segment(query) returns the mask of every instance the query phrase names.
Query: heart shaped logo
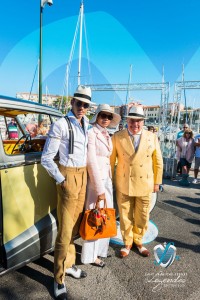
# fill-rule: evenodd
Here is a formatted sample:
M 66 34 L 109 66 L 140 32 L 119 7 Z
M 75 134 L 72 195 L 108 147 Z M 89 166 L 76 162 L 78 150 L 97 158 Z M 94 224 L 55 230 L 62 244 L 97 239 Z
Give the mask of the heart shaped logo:
M 175 248 L 174 243 L 171 242 L 167 244 L 165 243 L 164 242 L 164 246 L 160 244 L 154 247 L 154 254 L 156 261 L 154 262 L 156 266 L 160 265 L 160 266 L 165 268 L 171 265 L 176 257 L 176 246 Z

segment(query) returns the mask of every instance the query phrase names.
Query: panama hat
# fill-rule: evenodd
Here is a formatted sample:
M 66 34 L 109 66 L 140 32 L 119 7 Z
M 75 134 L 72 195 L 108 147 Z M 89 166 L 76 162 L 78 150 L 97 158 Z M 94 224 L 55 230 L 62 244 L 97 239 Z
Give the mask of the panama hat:
M 125 118 L 140 119 L 148 119 L 146 118 L 145 118 L 144 111 L 142 105 L 133 105 L 130 109 L 128 115 L 124 117 L 127 117 Z
M 71 98 L 74 98 L 80 101 L 91 104 L 95 104 L 92 102 L 91 101 L 91 89 L 92 88 L 81 85 L 79 85 L 74 93 L 74 96 Z
M 95 114 L 91 120 L 90 119 L 90 124 L 92 124 L 96 123 L 97 117 L 100 112 L 107 112 L 112 114 L 113 115 L 113 119 L 111 121 L 109 126 L 107 127 L 109 128 L 116 127 L 119 123 L 121 119 L 121 116 L 118 114 L 113 112 L 113 111 L 109 105 L 107 104 L 100 104 L 99 106 L 98 104 L 97 110 L 96 108 Z

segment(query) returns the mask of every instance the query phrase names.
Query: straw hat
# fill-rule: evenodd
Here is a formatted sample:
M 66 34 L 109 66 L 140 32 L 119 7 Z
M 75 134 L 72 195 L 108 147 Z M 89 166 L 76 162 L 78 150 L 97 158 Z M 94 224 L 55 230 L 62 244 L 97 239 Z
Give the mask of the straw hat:
M 127 118 L 138 119 L 148 119 L 146 118 L 145 117 L 142 105 L 133 105 L 130 109 L 128 114 L 129 115 L 125 116 Z
M 114 113 L 110 106 L 107 104 L 100 104 L 99 106 L 98 104 L 97 110 L 96 108 L 95 114 L 91 120 L 90 119 L 90 124 L 92 124 L 96 123 L 97 117 L 100 112 L 107 112 L 112 114 L 113 115 L 113 119 L 111 121 L 109 126 L 108 127 L 108 128 L 112 127 L 116 127 L 119 123 L 121 119 L 121 116 L 118 114 Z
M 74 96 L 71 98 L 74 98 L 80 101 L 91 104 L 95 104 L 92 102 L 91 101 L 91 89 L 92 88 L 81 85 L 79 85 L 74 93 Z

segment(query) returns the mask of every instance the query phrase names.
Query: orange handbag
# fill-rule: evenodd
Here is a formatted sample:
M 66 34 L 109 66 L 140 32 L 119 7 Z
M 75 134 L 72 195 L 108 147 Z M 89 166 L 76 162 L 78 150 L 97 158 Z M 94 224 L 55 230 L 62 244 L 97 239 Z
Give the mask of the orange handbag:
M 106 200 L 104 200 L 104 208 L 99 208 L 99 204 L 97 201 L 94 209 L 88 210 L 85 211 L 81 223 L 79 231 L 80 236 L 85 240 L 94 240 L 102 238 L 109 238 L 115 236 L 116 236 L 117 232 L 115 210 L 114 208 L 107 208 Z

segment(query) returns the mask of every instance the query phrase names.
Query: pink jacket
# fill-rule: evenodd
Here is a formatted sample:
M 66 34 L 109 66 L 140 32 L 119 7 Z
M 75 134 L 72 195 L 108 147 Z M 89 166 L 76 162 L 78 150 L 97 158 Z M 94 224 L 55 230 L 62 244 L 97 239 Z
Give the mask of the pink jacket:
M 189 163 L 193 163 L 192 162 L 194 158 L 195 149 L 194 144 L 194 140 L 193 138 L 189 140 L 189 143 L 187 149 L 186 155 L 186 159 Z M 177 140 L 177 151 L 176 155 L 178 160 L 180 160 L 182 148 L 183 146 L 183 142 L 186 140 L 184 139 L 186 138 L 182 137 Z
M 87 168 L 90 179 L 91 184 L 92 186 L 87 188 L 91 188 L 95 190 L 98 196 L 99 195 L 105 193 L 105 189 L 104 187 L 106 178 L 111 178 L 110 156 L 112 152 L 112 142 L 110 136 L 109 139 L 109 145 L 102 134 L 98 128 L 94 125 L 93 128 L 90 129 L 88 133 L 88 145 L 87 164 Z

